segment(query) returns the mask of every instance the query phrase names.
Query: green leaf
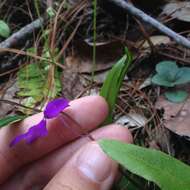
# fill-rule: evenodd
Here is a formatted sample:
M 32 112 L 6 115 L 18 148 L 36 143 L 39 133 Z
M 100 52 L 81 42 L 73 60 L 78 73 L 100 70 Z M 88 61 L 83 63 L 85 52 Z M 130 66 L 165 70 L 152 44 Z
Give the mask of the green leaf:
M 56 11 L 52 8 L 54 7 L 48 7 L 46 11 L 48 16 L 51 18 L 52 18 L 56 15 Z
M 33 47 L 28 48 L 27 51 L 26 49 L 27 53 L 37 54 L 37 48 Z
M 10 33 L 10 29 L 8 25 L 7 26 L 7 22 L 6 24 L 3 20 L 0 20 L 0 36 L 4 38 L 5 38 L 9 37 Z
M 117 181 L 117 189 L 126 190 L 126 189 L 129 190 L 139 190 L 139 188 L 140 187 L 136 186 L 136 183 L 139 185 L 136 181 L 135 180 L 137 179 L 132 179 L 133 181 L 130 181 L 132 180 L 127 178 L 129 177 L 125 176 L 122 176 L 122 177 L 119 182 L 119 184 Z M 143 185 L 144 184 L 140 184 L 142 187 Z M 133 183 L 134 181 L 135 181 L 135 183 Z
M 20 89 L 17 95 L 25 98 L 22 103 L 26 106 L 29 107 L 34 107 L 38 102 L 42 107 L 43 105 L 43 99 L 49 97 L 54 98 L 59 95 L 61 91 L 61 87 L 60 72 L 59 72 L 57 67 L 54 65 L 49 64 L 48 61 L 42 61 L 40 62 L 32 63 L 19 70 L 19 71 L 17 75 L 17 80 L 19 89 Z M 45 48 L 42 55 L 43 59 L 46 56 L 47 60 L 51 59 L 48 47 L 45 47 Z M 51 90 L 49 90 L 49 84 L 48 77 L 52 77 L 51 78 L 52 81 Z M 30 110 L 21 109 L 22 112 L 30 114 Z M 36 48 L 31 48 L 27 50 L 31 52 L 36 52 Z M 51 76 L 49 76 L 49 72 L 51 72 L 52 70 Z M 49 70 L 52 69 L 51 71 Z
M 180 103 L 186 100 L 188 96 L 188 93 L 185 91 L 179 90 L 177 91 L 169 91 L 164 93 L 166 94 L 164 94 L 167 99 L 172 102 L 176 103 Z
M 190 68 L 188 67 L 183 67 L 179 68 L 175 62 L 169 61 L 163 61 L 158 64 L 157 64 L 156 68 L 157 74 L 152 78 L 152 82 L 158 85 L 169 87 L 173 87 L 173 86 L 181 84 L 186 84 L 184 83 L 190 82 Z
M 100 140 L 99 143 L 104 152 L 110 156 L 114 160 L 115 160 L 122 165 L 131 172 L 136 174 L 146 179 L 155 183 L 163 190 L 190 190 L 190 167 L 176 159 L 162 152 L 154 150 L 144 148 L 134 145 L 130 144 L 126 144 L 115 140 Z
M 105 122 L 106 124 L 112 122 L 112 113 L 114 109 L 116 101 L 121 85 L 130 65 L 132 61 L 132 57 L 128 50 L 129 49 L 126 49 L 126 53 L 112 68 L 108 74 L 100 91 L 100 95 L 104 97 L 106 100 L 109 106 L 109 114 Z
M 154 75 L 152 79 L 152 83 L 162 86 L 169 87 L 174 87 L 175 86 L 174 83 L 169 81 L 161 75 L 157 74 L 155 75 Z
M 156 70 L 158 74 L 167 80 L 169 81 L 167 82 L 174 82 L 176 80 L 176 76 L 179 71 L 179 69 L 176 63 L 172 61 L 164 61 L 160 62 L 160 63 L 156 65 Z
M 24 115 L 16 115 L 12 116 L 8 116 L 4 118 L 0 119 L 0 127 L 3 127 L 9 124 L 11 124 L 17 122 L 26 118 L 28 116 Z
M 184 84 L 190 82 L 190 68 L 188 67 L 182 67 L 181 69 L 180 67 L 178 74 L 176 76 L 176 81 L 174 83 L 175 85 Z

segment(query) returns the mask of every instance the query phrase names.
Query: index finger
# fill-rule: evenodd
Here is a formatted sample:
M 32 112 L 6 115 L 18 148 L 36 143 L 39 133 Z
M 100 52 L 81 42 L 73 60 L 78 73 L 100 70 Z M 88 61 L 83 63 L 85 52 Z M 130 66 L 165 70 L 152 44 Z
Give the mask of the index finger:
M 47 122 L 48 134 L 46 137 L 39 139 L 35 142 L 30 145 L 23 142 L 20 143 L 13 148 L 10 148 L 9 145 L 10 141 L 17 135 L 27 131 L 29 127 L 39 122 L 43 116 L 41 113 L 35 115 L 28 118 L 15 126 L 10 126 L 0 129 L 0 167 L 2 172 L 0 172 L 0 184 L 2 184 L 5 179 L 12 174 L 20 167 L 25 164 L 38 159 L 43 156 L 63 145 L 69 142 L 77 137 L 77 133 L 73 133 L 73 130 L 77 130 L 76 125 L 71 121 L 66 121 L 67 127 L 61 116 L 58 117 Z M 98 96 L 89 96 L 79 99 L 75 100 L 71 102 L 69 107 L 65 111 L 66 113 L 80 124 L 84 130 L 88 131 L 92 130 L 102 123 L 107 115 L 108 111 L 107 105 L 105 101 L 102 97 Z

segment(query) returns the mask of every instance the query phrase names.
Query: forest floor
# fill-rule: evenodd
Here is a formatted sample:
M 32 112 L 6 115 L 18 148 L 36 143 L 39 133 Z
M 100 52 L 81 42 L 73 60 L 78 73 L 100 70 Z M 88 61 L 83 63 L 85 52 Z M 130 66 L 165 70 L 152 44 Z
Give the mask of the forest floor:
M 188 78 L 186 83 L 175 83 L 180 85 L 172 86 L 172 92 L 180 89 L 186 92 L 184 100 L 178 102 L 178 95 L 172 94 L 168 100 L 166 93 L 171 86 L 156 83 L 152 79 L 158 71 L 156 67 L 160 62 L 177 64 L 179 68 L 190 67 L 190 47 L 168 33 L 157 28 L 150 23 L 144 22 L 142 18 L 122 8 L 113 0 L 99 1 L 95 10 L 92 2 L 87 0 L 48 1 L 42 0 L 0 0 L 0 20 L 7 24 L 8 29 L 0 22 L 0 119 L 9 116 L 23 114 L 31 115 L 35 112 L 27 109 L 25 107 L 40 108 L 49 100 L 58 96 L 63 96 L 70 100 L 84 96 L 98 94 L 107 74 L 112 67 L 124 54 L 124 47 L 127 47 L 133 56 L 133 61 L 128 71 L 117 98 L 117 104 L 114 113 L 114 122 L 129 128 L 134 136 L 134 143 L 141 146 L 162 151 L 190 165 L 190 88 Z M 172 30 L 176 34 L 190 40 L 190 2 L 176 0 L 154 1 L 143 1 L 131 0 L 134 6 Z M 158 189 L 154 184 L 140 180 L 144 185 L 144 189 Z M 168 66 L 166 75 L 171 75 L 176 71 Z M 114 189 L 125 189 L 121 185 Z M 133 176 L 134 180 L 140 181 L 137 176 Z

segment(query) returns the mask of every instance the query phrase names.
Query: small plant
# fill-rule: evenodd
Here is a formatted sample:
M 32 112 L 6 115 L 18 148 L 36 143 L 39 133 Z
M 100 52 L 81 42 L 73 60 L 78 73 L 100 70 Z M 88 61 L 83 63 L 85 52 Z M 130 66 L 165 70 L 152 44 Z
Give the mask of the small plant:
M 61 89 L 61 72 L 55 64 L 53 63 L 56 56 L 58 55 L 59 51 L 56 47 L 52 53 L 50 50 L 48 38 L 49 36 L 49 31 L 44 29 L 42 37 L 45 39 L 43 50 L 41 54 L 42 59 L 44 60 L 33 62 L 35 63 L 31 63 L 20 69 L 17 75 L 18 86 L 20 90 L 17 94 L 18 96 L 26 98 L 22 101 L 22 104 L 28 107 L 33 107 L 40 102 L 40 106 L 43 107 L 44 102 L 47 98 L 48 99 L 54 98 L 60 95 Z M 32 47 L 32 48 L 27 49 L 27 52 L 30 53 L 37 55 L 37 49 Z M 28 111 L 22 109 L 21 111 L 25 113 L 30 114 L 30 110 L 26 110 Z M 52 63 L 49 62 L 50 59 Z
M 48 62 L 51 58 L 49 51 L 46 47 L 41 55 L 44 59 L 43 61 L 29 64 L 18 71 L 17 78 L 18 84 L 20 91 L 16 94 L 20 97 L 24 97 L 25 98 L 23 102 L 22 102 L 25 106 L 30 107 L 34 107 L 37 103 L 41 102 L 40 106 L 43 106 L 43 102 L 46 98 L 54 98 L 60 94 L 61 90 L 61 83 L 60 76 L 61 74 L 56 66 Z M 32 47 L 29 51 L 29 52 L 33 52 L 32 51 L 36 52 L 38 50 L 32 50 Z M 44 60 L 46 59 L 47 61 Z M 51 68 L 54 67 L 53 69 Z M 26 111 L 25 109 L 24 112 Z
M 157 64 L 156 68 L 157 74 L 153 76 L 152 81 L 155 84 L 166 87 L 171 88 L 171 90 L 166 92 L 165 95 L 166 98 L 171 101 L 176 103 L 184 101 L 187 98 L 188 94 L 186 91 L 181 90 L 177 90 L 173 89 L 176 85 L 186 84 L 186 83 L 190 82 L 190 68 L 186 67 L 178 67 L 176 63 L 172 61 L 163 61 L 158 64 Z

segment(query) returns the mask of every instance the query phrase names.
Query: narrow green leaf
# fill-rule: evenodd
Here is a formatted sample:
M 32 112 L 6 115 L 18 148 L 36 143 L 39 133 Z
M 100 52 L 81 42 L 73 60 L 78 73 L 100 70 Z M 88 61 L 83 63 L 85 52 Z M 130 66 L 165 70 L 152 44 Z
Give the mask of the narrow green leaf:
M 176 159 L 162 152 L 154 150 L 144 148 L 134 145 L 130 144 L 126 144 L 115 140 L 100 140 L 99 143 L 104 152 L 110 156 L 114 160 L 115 160 L 126 168 L 133 173 L 139 175 L 147 180 L 152 181 L 158 185 L 162 190 L 190 190 L 190 167 Z
M 179 103 L 185 101 L 186 98 L 187 100 L 188 94 L 186 91 L 179 90 L 177 91 L 169 91 L 164 93 L 166 94 L 164 94 L 166 98 L 170 101 L 175 103 Z
M 0 36 L 4 38 L 5 38 L 9 37 L 10 33 L 10 29 L 8 25 L 7 26 L 7 22 L 6 24 L 3 20 L 0 20 Z
M 4 118 L 0 119 L 0 127 L 3 127 L 9 124 L 11 124 L 17 122 L 26 118 L 28 116 L 24 115 L 16 115 L 12 116 L 8 116 Z
M 127 73 L 129 66 L 130 65 L 132 61 L 132 57 L 128 50 L 129 49 L 126 49 L 126 53 L 112 68 L 108 74 L 104 83 L 100 91 L 100 95 L 104 97 L 106 100 L 109 106 L 109 114 L 105 122 L 106 124 L 112 122 L 112 113 L 114 109 L 117 97 L 122 83 L 126 73 Z

